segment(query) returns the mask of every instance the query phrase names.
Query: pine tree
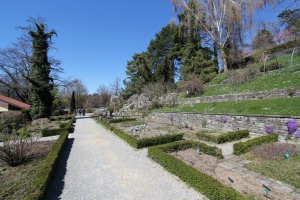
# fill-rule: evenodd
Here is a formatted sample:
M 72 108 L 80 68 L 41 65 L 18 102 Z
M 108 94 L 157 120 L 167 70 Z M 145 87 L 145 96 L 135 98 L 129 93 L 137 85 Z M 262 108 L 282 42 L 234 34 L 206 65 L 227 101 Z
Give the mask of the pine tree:
M 73 90 L 70 104 L 70 114 L 73 114 L 76 108 L 75 98 L 75 94 Z
M 53 80 L 50 76 L 51 68 L 48 58 L 47 54 L 49 49 L 49 43 L 48 39 L 52 37 L 52 35 L 57 34 L 54 30 L 48 33 L 45 33 L 45 28 L 43 24 L 35 24 L 37 28 L 36 32 L 30 30 L 29 33 L 33 40 L 32 49 L 33 47 L 33 53 L 31 61 L 31 76 L 29 80 L 31 85 L 30 88 L 30 106 L 31 104 L 30 113 L 32 119 L 35 119 L 52 116 L 53 97 L 51 93 L 53 86 Z

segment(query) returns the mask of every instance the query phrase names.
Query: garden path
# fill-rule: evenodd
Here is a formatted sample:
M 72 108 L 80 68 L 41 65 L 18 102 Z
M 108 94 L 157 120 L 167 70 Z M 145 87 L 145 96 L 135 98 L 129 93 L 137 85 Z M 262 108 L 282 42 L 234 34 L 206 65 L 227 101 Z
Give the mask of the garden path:
M 119 138 L 105 129 L 91 118 L 84 116 L 77 116 L 75 126 L 74 133 L 70 134 L 67 143 L 57 167 L 46 199 L 106 199 L 122 199 L 127 200 L 152 199 L 164 199 L 177 200 L 190 199 L 194 200 L 199 199 L 203 199 L 203 196 L 191 188 L 174 176 L 165 171 L 162 167 L 147 157 L 147 149 L 136 150 Z

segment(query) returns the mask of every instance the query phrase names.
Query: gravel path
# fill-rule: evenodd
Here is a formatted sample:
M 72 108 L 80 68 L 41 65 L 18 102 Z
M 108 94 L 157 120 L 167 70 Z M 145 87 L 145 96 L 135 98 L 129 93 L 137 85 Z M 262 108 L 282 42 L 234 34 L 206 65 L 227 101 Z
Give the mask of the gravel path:
M 70 134 L 68 142 L 60 160 L 53 180 L 47 195 L 47 199 L 51 200 L 56 199 L 80 199 L 121 200 L 181 200 L 185 199 L 192 200 L 202 199 L 203 196 L 191 188 L 174 176 L 165 171 L 162 167 L 147 157 L 147 149 L 135 150 L 122 140 L 113 134 L 106 130 L 92 119 L 87 117 L 78 117 L 75 124 L 75 129 L 74 133 Z

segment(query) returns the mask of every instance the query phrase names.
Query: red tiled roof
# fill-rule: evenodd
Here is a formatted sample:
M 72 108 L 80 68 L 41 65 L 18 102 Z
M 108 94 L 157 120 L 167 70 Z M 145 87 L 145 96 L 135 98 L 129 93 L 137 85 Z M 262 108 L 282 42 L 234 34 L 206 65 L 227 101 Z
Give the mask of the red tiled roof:
M 30 107 L 31 106 L 27 104 L 11 98 L 5 96 L 0 94 L 0 101 L 2 101 L 14 106 L 22 109 L 29 109 Z

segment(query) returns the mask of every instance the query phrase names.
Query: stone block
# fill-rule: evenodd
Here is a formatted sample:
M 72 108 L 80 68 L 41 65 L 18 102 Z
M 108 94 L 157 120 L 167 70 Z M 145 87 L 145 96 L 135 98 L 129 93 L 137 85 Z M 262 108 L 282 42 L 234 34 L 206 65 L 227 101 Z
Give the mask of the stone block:
M 295 192 L 292 192 L 291 195 L 292 196 L 296 199 L 294 200 L 300 199 L 300 194 Z
M 229 162 L 222 162 L 224 163 L 219 163 L 218 166 L 222 167 L 229 170 L 236 168 L 238 167 L 234 164 Z
M 293 186 L 283 183 L 279 181 L 275 181 L 272 185 L 271 183 L 271 187 L 272 187 L 278 190 L 282 191 L 286 193 L 290 193 L 293 192 L 294 188 Z

